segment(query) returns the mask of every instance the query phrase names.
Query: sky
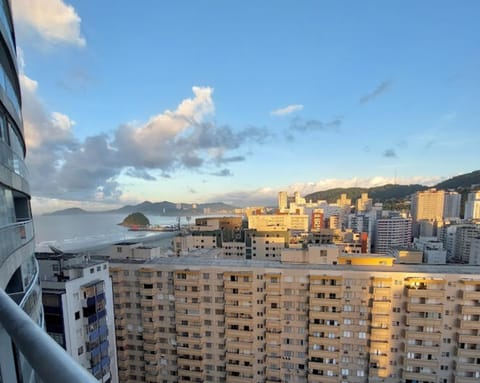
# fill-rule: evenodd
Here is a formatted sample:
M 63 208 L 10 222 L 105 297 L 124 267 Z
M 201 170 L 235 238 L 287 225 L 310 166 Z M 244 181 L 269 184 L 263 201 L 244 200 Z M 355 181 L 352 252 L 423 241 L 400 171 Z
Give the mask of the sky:
M 274 205 L 279 190 L 306 193 L 337 187 L 419 183 L 427 185 L 480 168 L 480 30 L 478 1 L 261 1 L 124 1 L 12 0 L 15 23 L 33 214 L 71 207 L 98 210 L 146 201 L 201 202 L 225 202 L 237 206 Z

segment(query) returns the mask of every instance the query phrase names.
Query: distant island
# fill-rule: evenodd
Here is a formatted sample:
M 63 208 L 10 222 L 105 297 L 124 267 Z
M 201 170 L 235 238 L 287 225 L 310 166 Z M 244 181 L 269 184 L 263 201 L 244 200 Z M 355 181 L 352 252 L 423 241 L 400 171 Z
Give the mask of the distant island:
M 149 220 L 143 213 L 139 212 L 135 212 L 128 215 L 120 224 L 121 226 L 130 227 L 128 228 L 135 227 L 146 227 L 150 225 L 150 221 Z

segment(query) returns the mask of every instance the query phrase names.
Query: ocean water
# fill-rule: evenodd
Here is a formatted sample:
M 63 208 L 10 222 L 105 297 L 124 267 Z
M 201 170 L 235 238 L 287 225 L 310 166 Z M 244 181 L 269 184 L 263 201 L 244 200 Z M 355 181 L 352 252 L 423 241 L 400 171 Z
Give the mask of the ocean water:
M 113 214 L 92 214 L 58 215 L 44 215 L 34 216 L 35 238 L 37 251 L 48 251 L 50 245 L 54 246 L 64 251 L 69 251 L 80 250 L 86 248 L 97 247 L 102 245 L 124 240 L 136 240 L 149 243 L 149 245 L 160 246 L 166 248 L 170 245 L 173 233 L 133 232 L 122 226 L 118 225 L 125 217 L 125 215 Z M 170 225 L 178 223 L 178 217 L 156 216 L 148 216 L 151 223 L 161 225 Z M 187 223 L 184 217 L 180 220 L 182 225 Z

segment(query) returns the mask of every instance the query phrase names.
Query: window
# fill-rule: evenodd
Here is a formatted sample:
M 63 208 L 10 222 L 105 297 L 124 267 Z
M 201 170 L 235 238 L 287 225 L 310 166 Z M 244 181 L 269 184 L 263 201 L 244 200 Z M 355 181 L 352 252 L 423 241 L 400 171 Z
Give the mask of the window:
M 77 351 L 78 356 L 79 355 L 83 354 L 83 346 L 80 346 Z
M 75 312 L 74 317 L 75 315 L 75 320 L 81 319 L 80 318 L 80 311 L 76 311 L 78 312 Z

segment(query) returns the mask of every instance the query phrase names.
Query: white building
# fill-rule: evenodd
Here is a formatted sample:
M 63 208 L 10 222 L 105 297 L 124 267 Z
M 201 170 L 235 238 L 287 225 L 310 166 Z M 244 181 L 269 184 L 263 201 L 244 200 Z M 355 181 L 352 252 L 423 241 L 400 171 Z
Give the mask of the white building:
M 101 382 L 118 382 L 112 288 L 107 261 L 91 260 L 88 256 L 80 254 L 68 254 L 36 253 L 39 266 L 46 327 L 47 332 L 80 364 L 89 371 Z
M 472 238 L 470 250 L 469 264 L 472 265 L 480 265 L 480 237 Z
M 444 210 L 443 214 L 444 220 L 449 220 L 456 219 L 460 217 L 461 195 L 457 192 L 453 191 L 449 191 L 445 193 Z
M 406 247 L 410 246 L 412 233 L 412 220 L 409 218 L 393 217 L 391 218 L 383 218 L 377 220 L 377 224 L 375 238 L 375 252 L 381 254 L 388 254 L 389 250 L 394 247 Z
M 468 194 L 467 200 L 465 204 L 465 211 L 464 218 L 467 219 L 480 219 L 480 191 L 476 191 L 478 192 L 473 192 Z
M 447 251 L 443 248 L 443 243 L 435 237 L 421 237 L 419 238 L 415 238 L 413 244 L 414 248 L 423 252 L 423 262 L 430 264 L 445 264 L 447 257 Z

